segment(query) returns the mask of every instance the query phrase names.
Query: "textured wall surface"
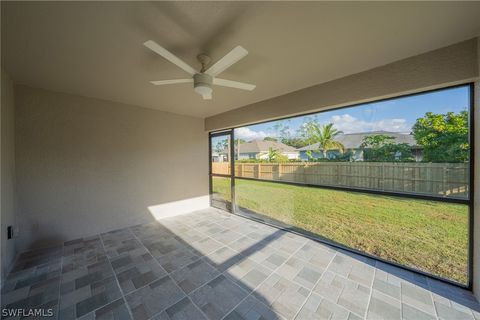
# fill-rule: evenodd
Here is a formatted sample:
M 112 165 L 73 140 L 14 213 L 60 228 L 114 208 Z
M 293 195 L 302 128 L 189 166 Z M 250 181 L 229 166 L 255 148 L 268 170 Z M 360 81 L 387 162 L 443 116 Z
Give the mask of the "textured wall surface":
M 380 67 L 297 91 L 206 118 L 205 127 L 208 131 L 231 127 L 293 115 L 357 103 L 365 102 L 412 92 L 416 92 L 474 79 L 478 76 L 477 61 L 477 39 L 472 39 L 457 44 L 405 59 Z
M 1 197 L 0 201 L 1 205 L 1 233 L 1 279 L 3 280 L 15 256 L 15 239 L 7 240 L 7 226 L 11 225 L 15 225 L 16 197 L 15 188 L 15 171 L 14 118 L 14 100 L 13 85 L 11 80 L 7 74 L 2 69 L 1 76 L 1 175 Z
M 208 206 L 208 145 L 203 119 L 176 115 L 159 111 L 100 100 L 20 86 L 15 86 L 16 112 L 16 148 L 18 193 L 20 206 L 19 219 L 23 230 L 20 240 L 20 249 L 46 245 L 153 220 L 149 207 L 180 201 L 188 205 L 188 199 L 193 199 L 190 210 Z

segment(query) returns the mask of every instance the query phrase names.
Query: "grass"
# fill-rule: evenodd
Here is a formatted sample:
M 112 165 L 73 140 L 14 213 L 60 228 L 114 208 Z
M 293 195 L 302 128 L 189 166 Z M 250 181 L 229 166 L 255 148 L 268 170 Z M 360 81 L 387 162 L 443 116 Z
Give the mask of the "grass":
M 405 265 L 465 284 L 467 280 L 468 210 L 467 205 L 357 193 L 266 182 L 236 179 L 235 184 L 236 205 L 242 207 L 350 247 Z M 229 178 L 213 178 L 213 192 L 225 197 L 229 194 Z

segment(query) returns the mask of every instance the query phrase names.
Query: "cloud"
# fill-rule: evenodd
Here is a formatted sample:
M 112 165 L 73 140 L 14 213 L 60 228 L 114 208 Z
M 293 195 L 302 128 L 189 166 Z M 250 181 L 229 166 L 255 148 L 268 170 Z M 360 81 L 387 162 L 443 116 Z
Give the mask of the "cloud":
M 352 116 L 349 114 L 343 114 L 341 115 L 335 115 L 326 120 L 320 121 L 322 124 L 333 123 L 335 128 L 346 133 L 351 133 L 375 131 L 407 132 L 411 132 L 411 125 L 408 124 L 406 119 L 398 118 L 389 118 L 372 121 L 361 120 Z M 235 138 L 243 139 L 247 141 L 256 140 L 262 140 L 266 137 L 276 137 L 277 133 L 270 129 L 266 131 L 261 130 L 255 131 L 248 127 L 243 127 L 235 129 Z M 298 136 L 295 128 L 289 128 L 288 133 L 293 137 Z
M 243 139 L 247 141 L 253 140 L 257 139 L 262 140 L 266 137 L 272 135 L 268 135 L 266 132 L 262 131 L 254 131 L 247 127 L 240 127 L 242 128 L 235 129 L 235 139 L 240 138 L 238 139 Z
M 341 115 L 332 116 L 329 122 L 333 123 L 335 128 L 346 133 L 362 132 L 371 131 L 381 131 L 404 132 L 410 132 L 411 128 L 407 123 L 406 119 L 397 118 L 389 119 L 383 119 L 376 121 L 367 121 L 358 119 L 348 114 Z

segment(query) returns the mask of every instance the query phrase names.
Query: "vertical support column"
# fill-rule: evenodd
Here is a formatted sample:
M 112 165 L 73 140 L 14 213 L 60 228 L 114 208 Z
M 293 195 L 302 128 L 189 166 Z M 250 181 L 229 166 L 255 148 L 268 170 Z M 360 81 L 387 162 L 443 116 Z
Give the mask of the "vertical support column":
M 230 141 L 231 145 L 230 152 L 230 163 L 231 171 L 230 169 L 231 187 L 231 208 L 230 213 L 234 213 L 236 208 L 235 201 L 235 149 L 235 144 L 234 129 L 230 129 Z
M 475 130 L 473 137 L 475 135 L 474 143 L 471 147 L 474 151 L 474 163 L 470 167 L 475 169 L 473 176 L 473 192 L 470 192 L 470 196 L 473 197 L 473 212 L 471 215 L 472 218 L 470 232 L 474 232 L 469 238 L 474 242 L 470 245 L 473 246 L 472 255 L 470 262 L 473 264 L 469 266 L 473 272 L 471 281 L 473 281 L 473 291 L 477 299 L 480 300 L 480 156 L 477 155 L 480 150 L 480 130 Z M 480 79 L 477 79 L 474 85 L 473 96 L 474 94 L 474 114 L 471 118 L 474 122 L 472 128 L 473 129 L 474 125 L 480 123 Z M 480 37 L 477 37 L 477 45 L 478 75 L 480 75 Z

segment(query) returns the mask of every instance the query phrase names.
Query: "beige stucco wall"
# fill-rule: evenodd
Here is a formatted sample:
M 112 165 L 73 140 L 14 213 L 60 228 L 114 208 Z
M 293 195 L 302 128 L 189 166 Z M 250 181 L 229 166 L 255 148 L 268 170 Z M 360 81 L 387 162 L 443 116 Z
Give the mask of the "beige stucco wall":
M 1 75 L 1 155 L 0 159 L 1 165 L 1 199 L 0 197 L 1 227 L 0 231 L 1 237 L 1 279 L 3 280 L 11 265 L 15 257 L 15 239 L 7 240 L 7 226 L 15 224 L 16 197 L 15 188 L 15 173 L 14 117 L 14 94 L 12 81 L 2 68 Z
M 206 118 L 205 123 L 205 129 L 209 131 L 226 128 L 293 115 L 357 103 L 365 102 L 439 87 L 449 84 L 455 84 L 475 79 L 478 75 L 477 64 L 477 39 L 472 39 L 457 44 L 395 62 L 387 65 L 297 91 L 246 106 Z
M 16 113 L 16 153 L 20 227 L 19 249 L 24 250 L 32 246 L 41 246 L 153 220 L 153 214 L 158 217 L 169 214 L 172 208 L 200 209 L 208 205 L 208 142 L 202 119 L 177 115 L 144 108 L 15 85 Z M 156 208 L 152 214 L 148 207 Z

